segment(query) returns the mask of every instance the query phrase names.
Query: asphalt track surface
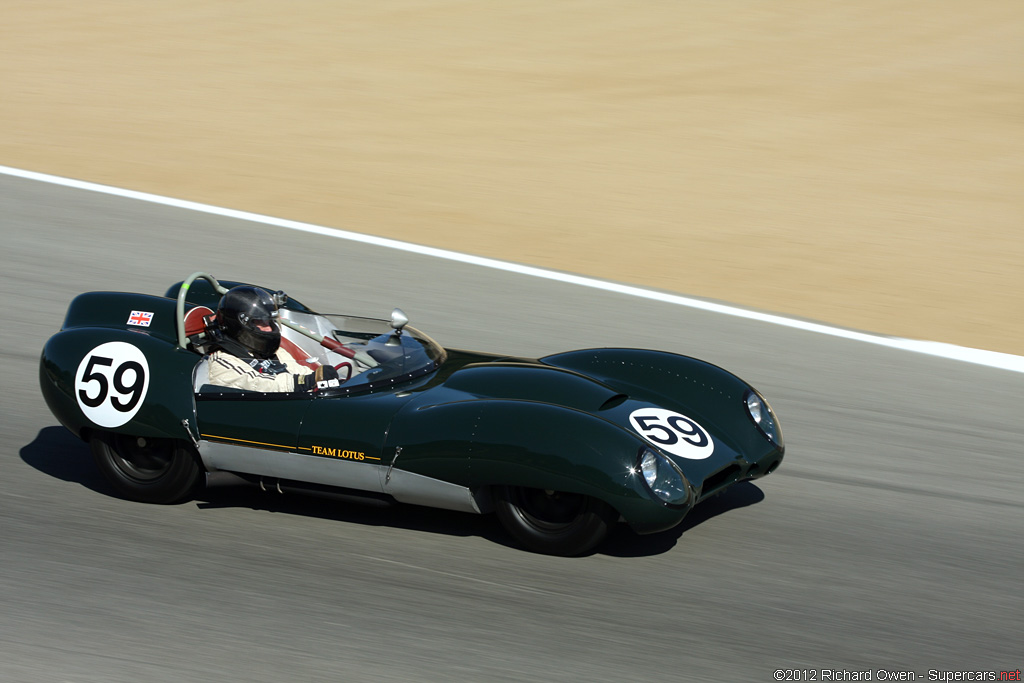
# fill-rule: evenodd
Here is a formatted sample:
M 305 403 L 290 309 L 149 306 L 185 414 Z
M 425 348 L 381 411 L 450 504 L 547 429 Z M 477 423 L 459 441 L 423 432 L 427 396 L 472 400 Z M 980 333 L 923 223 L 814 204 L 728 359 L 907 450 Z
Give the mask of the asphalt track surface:
M 1013 670 L 1024 664 L 1024 538 L 1023 375 L 394 251 L 13 178 L 0 178 L 1 292 L 7 309 L 2 327 L 2 472 L 0 493 L 0 681 L 273 681 L 774 680 L 775 669 L 944 671 Z M 761 389 L 781 417 L 788 448 L 782 469 L 756 484 L 746 483 L 696 509 L 679 529 L 643 538 L 619 528 L 598 552 L 582 558 L 548 558 L 515 548 L 494 519 L 409 506 L 381 508 L 313 498 L 281 497 L 220 481 L 192 503 L 152 507 L 117 499 L 91 463 L 87 447 L 60 428 L 38 394 L 37 370 L 40 347 L 59 327 L 70 298 L 84 290 L 111 289 L 156 293 L 196 270 L 281 288 L 317 309 L 384 316 L 397 304 L 443 345 L 535 356 L 578 347 L 630 345 L 690 354 L 729 368 Z

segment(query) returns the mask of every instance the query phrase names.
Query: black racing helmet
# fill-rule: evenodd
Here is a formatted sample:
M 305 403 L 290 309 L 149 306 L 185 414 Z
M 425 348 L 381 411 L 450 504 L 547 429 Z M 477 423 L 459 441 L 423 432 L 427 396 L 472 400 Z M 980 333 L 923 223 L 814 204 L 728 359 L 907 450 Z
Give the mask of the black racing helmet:
M 226 292 L 219 303 L 216 315 L 217 324 L 224 335 L 240 344 L 258 358 L 271 358 L 279 347 L 281 338 L 280 328 L 275 319 L 277 308 L 269 293 L 261 288 L 250 286 L 237 286 Z

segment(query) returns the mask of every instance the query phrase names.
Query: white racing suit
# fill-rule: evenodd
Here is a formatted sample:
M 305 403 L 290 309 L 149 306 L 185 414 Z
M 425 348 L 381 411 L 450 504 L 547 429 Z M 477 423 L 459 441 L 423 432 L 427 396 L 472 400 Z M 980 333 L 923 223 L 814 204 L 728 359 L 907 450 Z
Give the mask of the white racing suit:
M 306 376 L 314 371 L 310 368 L 300 364 L 288 353 L 279 349 L 273 359 L 243 359 L 222 350 L 215 350 L 209 357 L 209 382 L 215 385 L 262 392 L 296 392 L 297 376 Z

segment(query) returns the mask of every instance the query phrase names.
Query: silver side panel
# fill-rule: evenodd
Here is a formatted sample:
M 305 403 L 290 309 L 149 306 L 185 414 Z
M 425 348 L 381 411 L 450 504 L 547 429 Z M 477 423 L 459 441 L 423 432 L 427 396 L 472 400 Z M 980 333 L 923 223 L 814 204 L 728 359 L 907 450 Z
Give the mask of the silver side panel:
M 245 473 L 267 477 L 292 480 L 389 494 L 400 502 L 478 514 L 481 509 L 471 490 L 465 487 L 393 468 L 386 482 L 388 467 L 360 462 L 217 443 L 200 440 L 200 456 L 207 470 Z
M 200 454 L 206 468 L 211 471 L 223 470 L 361 490 L 381 492 L 382 471 L 387 469 L 379 465 L 367 463 L 286 452 L 278 452 L 248 447 L 201 441 Z
M 397 469 L 393 469 L 383 490 L 400 502 L 480 514 L 481 511 L 470 489 L 446 482 Z

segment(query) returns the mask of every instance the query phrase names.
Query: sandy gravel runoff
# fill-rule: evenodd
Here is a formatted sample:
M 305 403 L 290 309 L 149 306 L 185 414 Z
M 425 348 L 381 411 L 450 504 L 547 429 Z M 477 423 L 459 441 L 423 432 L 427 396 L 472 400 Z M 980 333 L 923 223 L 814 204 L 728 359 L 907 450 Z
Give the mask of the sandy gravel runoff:
M 1024 354 L 1024 4 L 1017 0 L 862 0 L 856 3 L 788 2 L 433 1 L 149 2 L 105 0 L 25 3 L 0 0 L 0 163 L 737 303 L 877 332 Z

